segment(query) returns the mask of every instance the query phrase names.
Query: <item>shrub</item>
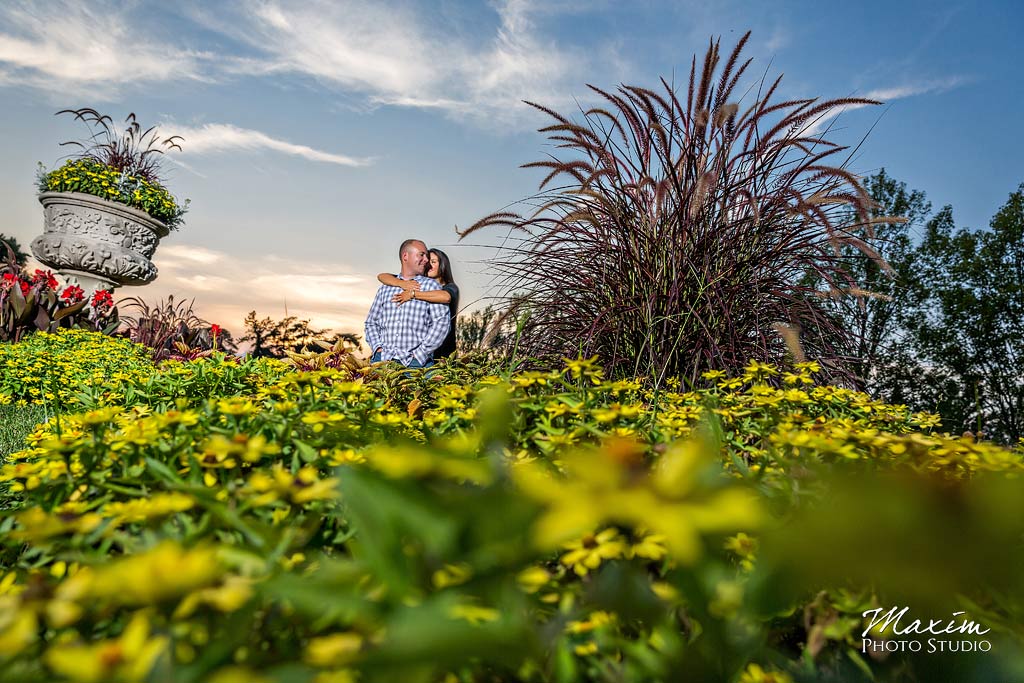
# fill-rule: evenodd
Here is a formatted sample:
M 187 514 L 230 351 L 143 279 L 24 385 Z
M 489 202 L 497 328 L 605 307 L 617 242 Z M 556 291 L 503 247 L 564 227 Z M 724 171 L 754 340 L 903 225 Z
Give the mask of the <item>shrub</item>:
M 88 299 L 80 287 L 70 285 L 61 290 L 51 271 L 36 270 L 31 276 L 22 272 L 9 249 L 8 260 L 0 265 L 0 341 L 17 342 L 27 335 L 37 330 L 53 332 L 59 328 L 73 327 L 110 332 L 118 326 L 118 313 L 109 290 L 97 290 Z
M 0 403 L 21 405 L 48 404 L 54 412 L 66 409 L 78 402 L 78 394 L 101 386 L 106 391 L 123 397 L 124 391 L 145 379 L 154 370 L 147 349 L 124 339 L 111 338 L 99 333 L 76 329 L 61 329 L 55 332 L 35 334 L 16 344 L 0 344 Z
M 178 344 L 190 350 L 194 347 L 202 347 L 213 352 L 215 340 L 217 349 L 234 348 L 229 335 L 217 325 L 212 325 L 195 314 L 192 308 L 194 301 L 175 300 L 172 294 L 154 305 L 136 297 L 125 298 L 121 303 L 129 312 L 123 319 L 123 333 L 134 342 L 150 348 L 155 361 L 160 361 L 173 357 L 178 350 Z
M 860 182 L 845 168 L 826 163 L 844 150 L 812 130 L 815 123 L 839 107 L 878 103 L 858 98 L 777 101 L 778 79 L 757 89 L 753 103 L 741 110 L 735 91 L 751 60 L 740 60 L 747 33 L 720 69 L 719 42 L 711 43 L 699 70 L 695 56 L 685 93 L 662 80 L 661 91 L 624 85 L 612 92 L 589 86 L 605 103 L 584 112 L 580 122 L 531 102 L 555 121 L 544 129 L 557 151 L 551 159 L 525 164 L 550 171 L 541 183 L 539 193 L 525 202 L 536 209 L 526 216 L 504 211 L 485 217 L 460 234 L 463 238 L 485 227 L 508 229 L 522 238 L 493 260 L 511 308 L 529 312 L 520 345 L 526 355 L 600 355 L 611 371 L 620 376 L 684 377 L 692 382 L 707 369 L 740 369 L 751 358 L 780 364 L 794 354 L 820 360 L 829 378 L 842 378 L 851 335 L 820 304 L 820 296 L 854 289 L 839 257 L 840 246 L 850 245 L 878 257 L 860 236 L 870 236 L 872 220 L 866 212 L 871 202 Z M 823 293 L 800 283 L 810 271 L 829 289 Z M 851 226 L 844 221 L 851 207 L 860 219 Z M 798 334 L 803 352 L 792 340 Z
M 189 363 L 164 363 L 127 405 L 107 405 L 40 426 L 0 474 L 12 510 L 0 523 L 0 654 L 6 675 L 21 680 L 245 680 L 476 681 L 851 680 L 860 675 L 879 681 L 1007 678 L 1021 660 L 1019 614 L 1024 498 L 1020 493 L 1021 453 L 933 432 L 938 420 L 846 389 L 815 384 L 816 363 L 799 364 L 789 372 L 753 361 L 737 376 L 708 371 L 695 391 L 606 378 L 596 359 L 569 360 L 562 366 L 501 376 L 489 365 L 440 364 L 431 373 L 388 367 L 292 372 L 276 361 L 227 362 L 216 356 Z M 863 612 L 911 598 L 941 614 L 960 608 L 991 629 L 991 653 L 895 654 L 880 662 L 862 652 Z M 886 484 L 866 478 L 869 470 L 884 472 Z

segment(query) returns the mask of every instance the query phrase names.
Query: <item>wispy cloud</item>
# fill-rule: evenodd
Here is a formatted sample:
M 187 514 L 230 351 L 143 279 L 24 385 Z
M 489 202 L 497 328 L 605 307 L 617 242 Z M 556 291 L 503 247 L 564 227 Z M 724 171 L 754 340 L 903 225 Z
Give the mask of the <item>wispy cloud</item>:
M 557 10 L 525 0 L 506 0 L 496 6 L 487 25 L 461 26 L 412 6 L 393 3 L 331 2 L 320 0 L 298 4 L 270 1 L 228 20 L 206 8 L 192 17 L 210 30 L 226 33 L 263 57 L 234 61 L 229 67 L 233 72 L 260 75 L 290 73 L 312 77 L 327 87 L 347 93 L 357 92 L 376 105 L 439 109 L 451 115 L 503 126 L 521 120 L 529 111 L 521 100 L 539 100 L 555 106 L 572 104 L 572 91 L 582 92 L 586 79 L 596 72 L 616 77 L 623 59 L 611 48 L 571 47 L 544 32 L 536 17 L 547 17 Z M 559 11 L 584 11 L 577 7 L 562 6 Z
M 200 154 L 233 150 L 269 150 L 295 156 L 314 161 L 354 167 L 366 166 L 373 162 L 371 158 L 360 158 L 324 151 L 272 137 L 260 131 L 236 127 L 236 125 L 210 123 L 198 127 L 180 126 L 169 124 L 161 125 L 161 134 L 183 136 L 182 154 Z
M 203 62 L 209 60 L 209 55 L 156 40 L 151 31 L 143 30 L 130 5 L 101 2 L 87 3 L 57 0 L 45 3 L 16 1 L 0 3 L 0 82 L 32 86 L 62 93 L 88 93 L 93 96 L 110 97 L 126 84 L 143 84 L 155 81 L 203 79 Z
M 967 82 L 963 77 L 956 76 L 943 79 L 935 79 L 889 87 L 872 89 L 865 93 L 854 93 L 852 96 L 878 101 L 884 104 L 914 96 L 938 94 L 951 90 Z M 807 135 L 814 135 L 820 133 L 832 121 L 841 114 L 868 106 L 863 104 L 846 104 L 834 108 L 822 114 L 817 118 L 808 123 L 802 132 Z

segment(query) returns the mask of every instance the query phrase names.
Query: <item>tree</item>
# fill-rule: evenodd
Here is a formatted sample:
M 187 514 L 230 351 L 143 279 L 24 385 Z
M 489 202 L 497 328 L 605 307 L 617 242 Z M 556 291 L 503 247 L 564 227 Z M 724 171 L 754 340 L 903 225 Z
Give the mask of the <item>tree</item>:
M 9 247 L 13 253 L 13 256 L 18 266 L 23 267 L 27 264 L 28 254 L 22 251 L 18 241 L 14 238 L 0 233 L 0 260 L 5 260 L 7 256 L 7 248 Z
M 288 351 L 298 353 L 318 347 L 318 341 L 331 345 L 340 340 L 347 340 L 358 347 L 360 337 L 352 333 L 334 333 L 329 330 L 316 329 L 311 326 L 310 321 L 292 315 L 276 322 L 269 317 L 258 319 L 255 311 L 251 311 L 244 320 L 245 334 L 237 341 L 252 344 L 251 355 L 258 357 L 268 357 L 283 358 Z
M 258 319 L 255 311 L 251 311 L 243 321 L 245 333 L 239 340 L 240 343 L 249 343 L 253 345 L 250 354 L 256 357 L 273 357 L 272 336 L 275 329 L 275 324 L 269 317 Z
M 949 429 L 983 431 L 986 437 L 1009 443 L 1017 442 L 1024 434 L 1024 234 L 1024 184 L 1020 185 L 990 222 L 990 230 L 955 229 L 951 207 L 946 207 L 929 223 L 920 248 L 921 288 L 918 295 L 919 303 L 906 323 L 922 360 L 942 384 L 936 401 Z
M 500 355 L 511 351 L 512 341 L 515 332 L 513 323 L 515 321 L 508 316 L 502 316 L 493 306 L 489 305 L 483 309 L 459 317 L 457 323 L 457 344 L 460 354 L 483 351 L 491 351 Z
M 864 180 L 864 186 L 874 203 L 870 213 L 872 241 L 878 256 L 869 255 L 860 250 L 845 245 L 840 250 L 848 285 L 836 292 L 826 305 L 837 317 L 844 328 L 853 333 L 850 366 L 863 388 L 876 392 L 885 386 L 893 371 L 892 362 L 906 339 L 902 317 L 919 286 L 918 270 L 915 264 L 918 257 L 911 233 L 922 228 L 932 209 L 923 191 L 907 189 L 906 184 L 893 178 L 883 169 Z M 856 227 L 862 222 L 852 213 L 847 222 Z

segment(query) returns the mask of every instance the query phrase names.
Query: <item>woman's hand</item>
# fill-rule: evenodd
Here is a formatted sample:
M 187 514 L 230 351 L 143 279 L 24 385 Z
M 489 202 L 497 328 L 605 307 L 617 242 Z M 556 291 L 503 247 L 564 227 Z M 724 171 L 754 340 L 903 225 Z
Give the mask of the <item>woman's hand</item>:
M 397 306 L 414 298 L 414 292 L 417 290 L 410 289 L 402 289 L 404 290 L 392 296 L 392 300 Z M 414 283 L 417 285 L 417 289 L 419 288 L 419 283 Z
M 401 280 L 401 285 L 400 285 L 404 292 L 418 291 L 421 289 L 421 285 L 418 281 L 414 279 L 408 280 Z

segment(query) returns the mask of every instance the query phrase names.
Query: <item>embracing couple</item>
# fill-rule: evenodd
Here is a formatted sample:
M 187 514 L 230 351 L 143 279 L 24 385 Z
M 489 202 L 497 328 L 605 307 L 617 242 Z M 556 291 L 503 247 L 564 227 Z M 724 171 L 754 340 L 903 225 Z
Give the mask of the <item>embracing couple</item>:
M 394 361 L 411 368 L 431 366 L 435 359 L 452 356 L 456 347 L 456 333 L 455 326 L 460 291 L 453 280 L 450 262 L 446 254 L 438 249 L 428 249 L 423 241 L 410 239 L 403 242 L 399 251 L 401 269 L 397 276 L 387 273 L 379 274 L 378 279 L 382 284 L 376 294 L 365 323 L 365 339 L 372 352 L 371 362 Z

